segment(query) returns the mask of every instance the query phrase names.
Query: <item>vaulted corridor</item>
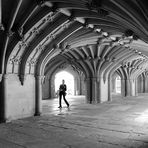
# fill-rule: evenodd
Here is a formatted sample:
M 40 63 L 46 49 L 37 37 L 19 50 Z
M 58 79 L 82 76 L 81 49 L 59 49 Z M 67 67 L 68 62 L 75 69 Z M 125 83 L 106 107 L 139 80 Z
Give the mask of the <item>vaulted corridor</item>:
M 147 129 L 148 95 L 148 0 L 0 0 L 0 147 L 4 148 L 21 147 L 33 148 L 54 147 L 58 148 L 62 147 L 66 148 L 115 147 L 148 147 Z M 61 96 L 63 96 L 64 101 L 61 106 Z M 60 77 L 57 75 L 64 72 Z

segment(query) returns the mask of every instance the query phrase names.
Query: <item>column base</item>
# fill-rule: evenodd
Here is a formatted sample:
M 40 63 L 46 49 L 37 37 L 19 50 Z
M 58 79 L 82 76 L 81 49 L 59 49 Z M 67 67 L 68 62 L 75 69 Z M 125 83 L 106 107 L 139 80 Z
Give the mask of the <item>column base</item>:
M 0 123 L 7 123 L 11 121 L 7 119 L 0 119 Z
M 41 116 L 41 114 L 42 113 L 38 112 L 33 115 L 35 116 Z

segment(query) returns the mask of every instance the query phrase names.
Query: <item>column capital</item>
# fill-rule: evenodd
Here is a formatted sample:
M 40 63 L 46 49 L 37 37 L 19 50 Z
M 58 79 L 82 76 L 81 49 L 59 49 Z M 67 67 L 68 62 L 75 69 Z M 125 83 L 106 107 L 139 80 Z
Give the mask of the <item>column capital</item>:
M 43 75 L 35 75 L 36 82 L 37 81 L 41 81 L 41 84 L 43 84 L 45 79 L 45 76 Z
M 42 79 L 46 77 L 43 75 L 35 75 L 36 80 L 37 79 Z
M 10 74 L 0 74 L 0 82 L 4 79 L 8 79 L 8 75 Z
M 8 79 L 9 74 L 3 74 L 3 78 L 6 79 Z

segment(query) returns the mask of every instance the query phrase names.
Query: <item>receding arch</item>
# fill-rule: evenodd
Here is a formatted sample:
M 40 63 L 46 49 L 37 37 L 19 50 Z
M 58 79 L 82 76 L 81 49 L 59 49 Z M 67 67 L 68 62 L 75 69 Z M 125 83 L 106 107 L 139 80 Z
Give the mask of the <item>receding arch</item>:
M 51 69 L 48 71 L 46 73 L 45 77 L 46 81 L 43 87 L 43 92 L 44 94 L 45 92 L 45 95 L 43 94 L 43 98 L 45 96 L 45 99 L 49 99 L 58 97 L 58 93 L 57 91 L 62 80 L 63 78 L 66 81 L 67 85 L 67 93 L 72 95 L 85 95 L 85 84 L 84 79 L 85 81 L 85 76 L 82 71 L 77 71 L 72 65 L 66 64 L 67 65 L 63 64 L 65 65 L 60 65 L 60 66 L 53 69 Z M 64 71 L 65 75 L 67 73 L 69 74 L 73 82 L 72 87 L 74 88 L 71 88 L 71 83 L 69 79 L 66 79 L 66 75 L 62 78 L 60 78 L 60 83 L 59 81 L 58 86 L 55 86 L 55 80 L 57 75 L 61 73 L 63 73 Z M 70 88 L 72 89 L 74 90 L 70 90 Z M 45 88 L 46 86 L 46 89 L 44 89 Z M 74 92 L 71 92 L 72 91 Z

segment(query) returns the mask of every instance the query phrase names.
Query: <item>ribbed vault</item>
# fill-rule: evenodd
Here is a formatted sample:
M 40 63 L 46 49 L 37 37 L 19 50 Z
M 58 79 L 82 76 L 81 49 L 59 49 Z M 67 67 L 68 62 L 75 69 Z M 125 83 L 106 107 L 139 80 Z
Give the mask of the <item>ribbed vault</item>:
M 25 75 L 29 74 L 36 75 L 45 75 L 45 67 L 54 59 L 56 65 L 62 64 L 65 61 L 76 66 L 84 72 L 86 77 L 94 77 L 103 76 L 104 78 L 118 69 L 126 69 L 125 73 L 133 77 L 135 77 L 147 70 L 147 58 L 148 54 L 147 49 L 147 43 L 148 41 L 147 36 L 148 32 L 147 19 L 148 14 L 147 11 L 147 1 L 133 0 L 130 1 L 126 0 L 105 0 L 107 1 L 99 0 L 68 0 L 70 1 L 62 0 L 16 0 L 12 5 L 10 2 L 2 0 L 1 11 L 1 31 L 0 35 L 1 39 L 1 64 L 0 71 L 1 75 L 5 73 L 18 73 L 18 74 L 23 85 Z

